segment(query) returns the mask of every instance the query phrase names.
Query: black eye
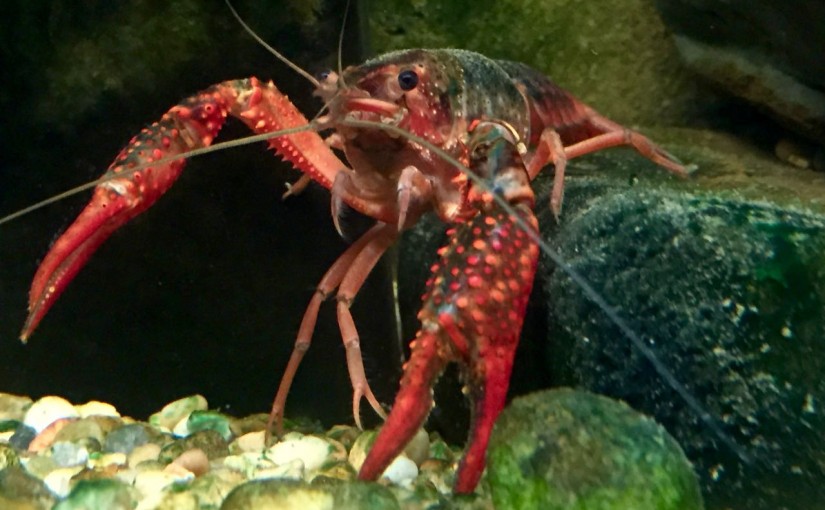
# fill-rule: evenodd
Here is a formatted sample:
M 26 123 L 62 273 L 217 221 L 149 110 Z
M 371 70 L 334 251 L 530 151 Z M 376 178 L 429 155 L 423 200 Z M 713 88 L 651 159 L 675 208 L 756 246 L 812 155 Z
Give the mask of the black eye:
M 402 90 L 407 91 L 414 89 L 418 85 L 419 78 L 415 71 L 410 70 L 406 70 L 399 73 L 398 78 L 398 83 Z
M 319 81 L 323 82 L 326 81 L 329 76 L 330 76 L 331 72 L 330 70 L 324 70 L 317 73 L 316 72 L 316 77 Z

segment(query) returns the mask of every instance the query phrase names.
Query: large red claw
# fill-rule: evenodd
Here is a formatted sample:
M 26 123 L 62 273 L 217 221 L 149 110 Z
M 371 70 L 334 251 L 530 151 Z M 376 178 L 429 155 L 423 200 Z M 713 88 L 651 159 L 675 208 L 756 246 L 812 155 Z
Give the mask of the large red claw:
M 114 191 L 98 186 L 92 200 L 71 226 L 55 243 L 39 267 L 33 281 L 29 296 L 29 313 L 20 336 L 21 340 L 25 342 L 60 295 L 98 247 L 120 226 L 138 213 L 129 207 L 128 200 Z
M 105 175 L 106 180 L 96 187 L 91 201 L 74 222 L 53 245 L 38 269 L 33 281 L 29 297 L 29 313 L 20 335 L 21 340 L 25 342 L 60 295 L 100 245 L 118 228 L 148 208 L 169 189 L 182 171 L 185 161 L 181 159 L 153 165 L 154 162 L 210 144 L 222 126 L 227 114 L 227 97 L 221 96 L 221 90 L 215 87 L 190 98 L 169 110 L 160 121 L 146 128 L 123 149 Z
M 451 234 L 451 243 L 440 251 L 441 260 L 433 266 L 433 275 L 428 283 L 420 318 L 423 325 L 411 347 L 411 357 L 405 368 L 400 389 L 390 414 L 380 431 L 359 473 L 361 479 L 376 479 L 404 448 L 423 424 L 432 406 L 432 387 L 448 361 L 461 365 L 472 403 L 472 425 L 465 454 L 459 466 L 454 487 L 457 493 L 473 492 L 484 470 L 488 441 L 494 422 L 504 406 L 514 357 L 538 260 L 538 247 L 508 213 L 495 206 L 491 210 L 480 213 L 466 223 L 460 224 Z M 537 222 L 529 206 L 523 203 L 514 207 L 526 223 L 536 228 Z

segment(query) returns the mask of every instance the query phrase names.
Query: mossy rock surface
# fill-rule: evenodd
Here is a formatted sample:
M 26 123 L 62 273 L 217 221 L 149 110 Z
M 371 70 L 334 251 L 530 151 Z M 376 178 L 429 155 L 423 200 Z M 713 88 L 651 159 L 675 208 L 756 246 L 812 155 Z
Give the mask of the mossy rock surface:
M 656 124 L 680 124 L 715 106 L 714 94 L 705 91 L 680 63 L 679 55 L 652 3 L 642 0 L 600 1 L 550 0 L 435 0 L 423 1 L 391 0 L 382 2 L 368 2 L 364 16 L 368 24 L 368 39 L 372 53 L 416 47 L 434 48 L 451 47 L 477 51 L 491 58 L 520 61 L 542 71 L 570 91 L 605 114 L 625 123 Z
M 488 455 L 488 477 L 495 505 L 498 510 L 540 508 L 548 510 L 621 510 L 631 508 L 639 510 L 695 510 L 703 508 L 698 482 L 690 464 L 673 438 L 652 420 L 634 411 L 624 404 L 604 397 L 581 391 L 562 389 L 535 393 L 515 400 L 501 415 L 495 427 Z

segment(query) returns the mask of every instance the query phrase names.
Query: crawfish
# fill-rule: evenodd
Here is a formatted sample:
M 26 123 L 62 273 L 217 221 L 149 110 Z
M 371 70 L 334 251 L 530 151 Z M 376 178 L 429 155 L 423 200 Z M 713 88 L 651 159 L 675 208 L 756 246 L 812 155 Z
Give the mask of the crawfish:
M 685 175 L 685 167 L 647 138 L 605 118 L 536 71 L 520 63 L 493 60 L 470 51 L 414 49 L 390 53 L 313 81 L 328 111 L 311 124 L 273 85 L 254 78 L 224 81 L 182 101 L 133 139 L 114 161 L 87 207 L 52 247 L 36 273 L 30 293 L 29 314 L 20 337 L 25 340 L 87 260 L 114 230 L 151 206 L 174 183 L 186 161 L 174 157 L 211 144 L 228 115 L 240 119 L 256 133 L 272 133 L 268 145 L 305 174 L 289 193 L 295 193 L 311 179 L 330 189 L 332 216 L 337 226 L 343 203 L 375 219 L 377 223 L 339 257 L 321 280 L 307 308 L 271 411 L 270 427 L 280 428 L 289 386 L 310 343 L 320 304 L 337 289 L 337 314 L 353 390 L 353 414 L 360 427 L 360 402 L 364 397 L 380 416 L 385 413 L 370 389 L 363 366 L 357 329 L 349 307 L 370 271 L 403 230 L 412 227 L 423 214 L 433 210 L 449 226 L 449 240 L 432 269 L 419 318 L 422 324 L 413 342 L 395 402 L 360 471 L 361 479 L 376 479 L 424 423 L 432 406 L 432 386 L 449 362 L 460 364 L 472 404 L 472 422 L 467 448 L 456 474 L 455 491 L 471 492 L 484 471 L 486 447 L 492 427 L 505 402 L 515 352 L 537 264 L 538 248 L 529 230 L 537 228 L 531 182 L 545 166 L 552 164 L 555 172 L 550 204 L 557 217 L 561 211 L 566 160 L 611 146 L 628 145 L 673 173 Z M 330 148 L 344 152 L 348 166 Z M 332 130 L 325 139 L 317 133 Z

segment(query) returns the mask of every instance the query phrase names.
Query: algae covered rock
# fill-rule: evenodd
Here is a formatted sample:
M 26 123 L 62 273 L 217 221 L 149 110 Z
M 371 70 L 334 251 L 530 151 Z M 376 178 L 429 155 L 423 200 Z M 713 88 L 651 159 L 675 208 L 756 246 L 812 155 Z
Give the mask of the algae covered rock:
M 590 2 L 563 0 L 431 0 L 424 2 L 390 0 L 371 6 L 367 13 L 371 49 L 375 54 L 397 49 L 453 47 L 476 51 L 491 58 L 520 61 L 538 69 L 603 113 L 623 122 L 650 124 L 679 124 L 715 107 L 715 100 L 680 63 L 679 55 L 652 3 L 644 0 L 626 0 L 607 2 Z
M 695 510 L 703 508 L 698 482 L 690 464 L 673 438 L 659 425 L 620 402 L 582 391 L 561 389 L 541 392 L 518 398 L 502 413 L 494 429 L 488 454 L 488 477 L 495 506 L 498 510 L 539 508 L 549 510 L 577 509 L 600 510 L 622 510 L 630 508 L 638 510 Z
M 701 138 L 695 138 L 694 160 L 701 166 L 697 175 L 682 183 L 655 180 L 643 165 L 629 164 L 622 154 L 601 154 L 588 158 L 602 173 L 585 170 L 567 181 L 563 222 L 546 236 L 571 266 L 591 283 L 628 323 L 671 375 L 663 374 L 631 343 L 571 278 L 547 259 L 541 270 L 549 329 L 545 355 L 556 384 L 576 385 L 624 400 L 667 427 L 696 465 L 709 507 L 806 509 L 825 499 L 825 467 L 821 460 L 825 445 L 821 432 L 825 423 L 820 404 L 825 398 L 825 383 L 819 376 L 825 367 L 821 340 L 825 334 L 825 220 L 816 197 L 825 193 L 821 177 L 757 160 L 746 152 L 719 153 L 700 146 Z M 674 378 L 700 403 L 701 410 L 694 409 L 676 392 Z

